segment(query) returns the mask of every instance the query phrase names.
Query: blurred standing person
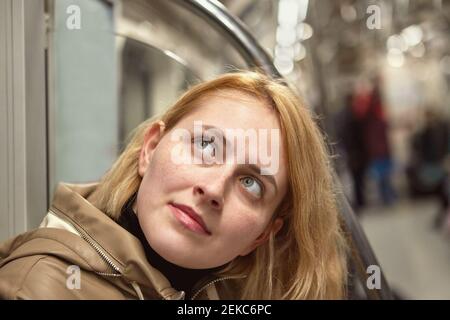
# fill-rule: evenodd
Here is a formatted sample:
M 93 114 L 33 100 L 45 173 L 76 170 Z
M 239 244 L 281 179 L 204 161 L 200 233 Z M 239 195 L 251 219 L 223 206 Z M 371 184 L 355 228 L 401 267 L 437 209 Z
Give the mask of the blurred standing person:
M 365 118 L 365 137 L 368 154 L 370 161 L 370 170 L 374 177 L 377 183 L 381 199 L 384 205 L 390 205 L 396 198 L 395 192 L 391 182 L 392 162 L 388 137 L 388 126 L 385 115 L 381 96 L 379 83 L 376 79 L 372 93 L 371 91 L 369 106 Z
M 436 217 L 434 223 L 437 228 L 442 225 L 447 211 L 449 207 L 449 171 L 450 143 L 450 131 L 448 123 L 443 116 L 431 109 L 425 110 L 425 126 L 417 135 L 413 141 L 414 159 L 413 159 L 416 164 L 417 175 L 423 183 L 430 185 L 435 185 L 435 190 L 440 202 L 440 208 Z
M 344 111 L 340 120 L 340 130 L 339 135 L 346 153 L 346 161 L 353 181 L 354 205 L 355 212 L 357 212 L 366 205 L 365 188 L 365 177 L 368 165 L 368 160 L 365 140 L 364 139 L 364 126 L 363 117 L 368 100 L 362 96 L 358 96 L 358 99 L 354 99 L 353 94 L 349 93 L 346 97 L 345 102 Z

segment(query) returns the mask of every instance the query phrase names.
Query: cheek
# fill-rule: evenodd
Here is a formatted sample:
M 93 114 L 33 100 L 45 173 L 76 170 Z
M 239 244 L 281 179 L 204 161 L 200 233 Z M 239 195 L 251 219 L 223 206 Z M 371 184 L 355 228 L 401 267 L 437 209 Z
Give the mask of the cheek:
M 146 185 L 151 185 L 161 192 L 168 192 L 174 187 L 184 182 L 186 179 L 183 178 L 185 173 L 183 169 L 180 165 L 175 164 L 171 159 L 167 151 L 167 147 L 162 150 L 158 149 L 154 154 L 145 174 L 142 182 Z
M 256 212 L 244 209 L 232 209 L 224 211 L 224 223 L 221 229 L 226 237 L 235 242 L 237 241 L 241 242 L 246 245 L 250 242 L 257 238 L 263 231 L 265 226 L 266 220 L 261 212 Z M 227 212 L 231 212 L 228 215 Z
M 181 165 L 175 164 L 171 159 L 168 152 L 160 152 L 165 150 L 163 150 L 159 150 L 155 152 L 142 180 L 139 190 L 138 201 L 138 209 L 146 208 L 146 210 L 149 210 L 160 204 L 168 201 L 168 197 L 173 195 L 173 193 L 185 190 L 192 186 L 192 181 L 195 181 L 195 173 L 191 166 Z

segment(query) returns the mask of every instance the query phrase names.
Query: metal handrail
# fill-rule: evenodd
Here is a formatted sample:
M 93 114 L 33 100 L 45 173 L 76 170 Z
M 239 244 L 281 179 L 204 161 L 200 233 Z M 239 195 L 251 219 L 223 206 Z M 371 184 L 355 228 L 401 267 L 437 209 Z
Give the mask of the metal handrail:
M 274 65 L 270 56 L 264 49 L 255 39 L 244 23 L 230 13 L 219 1 L 213 0 L 173 0 L 173 1 L 206 20 L 213 27 L 220 33 L 227 38 L 234 47 L 243 57 L 246 62 L 252 67 L 256 67 L 268 75 L 274 78 L 283 78 Z
M 244 24 L 238 18 L 234 16 L 219 2 L 215 0 L 172 0 L 183 6 L 190 11 L 203 18 L 208 22 L 218 31 L 228 39 L 241 54 L 250 67 L 256 67 L 273 78 L 283 78 L 274 65 L 271 58 L 259 44 Z M 367 296 L 371 299 L 394 299 L 380 266 L 364 232 L 345 196 L 343 193 L 338 193 L 338 203 L 340 210 L 341 220 L 348 235 L 352 254 L 352 259 Z M 381 289 L 370 289 L 365 285 L 368 278 L 367 268 L 372 265 L 380 267 Z M 336 174 L 334 172 L 334 179 L 337 187 L 342 191 L 342 187 Z

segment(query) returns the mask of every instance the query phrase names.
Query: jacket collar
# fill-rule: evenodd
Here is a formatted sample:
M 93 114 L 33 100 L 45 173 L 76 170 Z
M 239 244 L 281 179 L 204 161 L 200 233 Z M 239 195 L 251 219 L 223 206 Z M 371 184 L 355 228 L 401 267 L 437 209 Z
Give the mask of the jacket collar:
M 112 219 L 89 202 L 88 200 L 98 184 L 98 183 L 82 185 L 66 184 L 60 183 L 57 187 L 50 209 L 67 220 L 93 240 L 99 246 L 100 250 L 104 251 L 115 265 L 119 267 L 121 274 L 128 280 L 137 282 L 141 286 L 153 288 L 165 299 L 174 299 L 182 294 L 173 288 L 168 280 L 160 271 L 153 267 L 147 262 L 145 254 L 139 240 L 119 225 Z
M 127 279 L 138 284 L 151 291 L 156 290 L 160 296 L 166 299 L 177 299 L 184 298 L 184 292 L 180 292 L 173 288 L 167 278 L 158 270 L 150 265 L 146 258 L 145 253 L 139 240 L 103 212 L 94 206 L 90 201 L 98 183 L 80 185 L 60 183 L 57 187 L 51 206 L 51 210 L 74 225 L 78 229 L 79 229 L 95 242 L 99 247 L 103 251 L 107 254 L 109 259 L 120 269 L 120 273 Z M 226 277 L 218 279 L 211 275 L 198 282 L 195 286 L 193 292 L 198 293 L 204 289 L 210 289 L 217 282 L 231 278 L 232 277 Z M 202 298 L 202 294 L 197 297 Z

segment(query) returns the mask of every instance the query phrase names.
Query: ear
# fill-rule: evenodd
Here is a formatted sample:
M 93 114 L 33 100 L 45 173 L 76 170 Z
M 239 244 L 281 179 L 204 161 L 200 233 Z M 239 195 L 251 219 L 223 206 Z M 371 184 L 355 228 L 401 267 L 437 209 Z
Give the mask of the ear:
M 152 124 L 147 130 L 145 134 L 143 144 L 139 155 L 138 172 L 141 177 L 143 177 L 150 163 L 153 153 L 155 149 L 162 137 L 165 129 L 165 125 L 163 121 L 159 121 Z
M 254 240 L 255 241 L 240 254 L 240 256 L 244 256 L 249 254 L 255 249 L 259 246 L 266 242 L 269 238 L 271 233 L 275 236 L 281 228 L 283 225 L 283 220 L 280 218 L 276 218 L 273 222 L 269 223 L 269 224 L 263 232 L 258 238 Z

